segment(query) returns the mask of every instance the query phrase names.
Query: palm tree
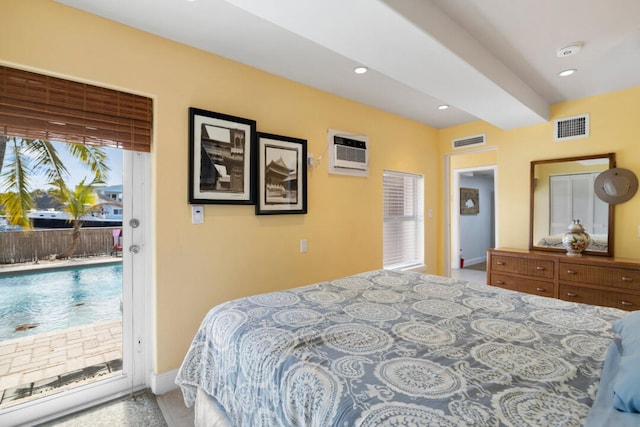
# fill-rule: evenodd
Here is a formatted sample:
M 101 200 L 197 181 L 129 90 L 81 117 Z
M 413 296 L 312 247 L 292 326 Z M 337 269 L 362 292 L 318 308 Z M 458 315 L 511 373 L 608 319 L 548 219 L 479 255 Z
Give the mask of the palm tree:
M 28 212 L 34 205 L 31 193 L 31 178 L 37 175 L 44 176 L 49 183 L 55 187 L 61 188 L 69 174 L 56 149 L 50 141 L 35 139 L 25 139 L 17 137 L 0 136 L 0 151 L 1 157 L 8 155 L 10 160 L 3 172 L 3 162 L 0 162 L 0 188 L 5 191 L 0 196 L 0 204 L 4 205 L 6 218 L 9 224 L 21 226 L 29 230 L 31 226 L 28 217 Z M 107 156 L 102 148 L 80 144 L 65 144 L 66 149 L 85 166 L 89 167 L 94 176 L 93 183 L 106 181 L 109 170 Z
M 72 242 L 69 248 L 57 256 L 58 259 L 69 258 L 74 254 L 79 242 L 80 236 L 80 230 L 83 224 L 83 217 L 100 211 L 104 205 L 115 205 L 122 206 L 117 202 L 103 202 L 97 203 L 98 198 L 94 190 L 94 185 L 103 183 L 95 178 L 90 184 L 85 184 L 85 178 L 75 188 L 73 191 L 68 189 L 63 181 L 54 183 L 54 188 L 53 195 L 61 202 L 65 204 L 63 211 L 69 214 L 69 221 L 73 223 Z
M 2 170 L 2 164 L 3 166 L 5 156 L 7 139 L 9 139 L 4 135 L 0 135 L 0 173 Z

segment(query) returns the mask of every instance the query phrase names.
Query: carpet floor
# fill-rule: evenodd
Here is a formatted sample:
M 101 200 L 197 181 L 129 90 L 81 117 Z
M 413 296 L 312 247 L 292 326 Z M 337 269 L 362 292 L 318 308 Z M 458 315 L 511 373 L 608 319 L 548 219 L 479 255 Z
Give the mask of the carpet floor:
M 86 410 L 57 419 L 40 425 L 40 427 L 58 426 L 65 427 L 84 427 L 88 426 L 95 427 L 112 427 L 121 426 L 126 427 L 130 426 L 141 427 L 166 427 L 167 424 L 159 407 L 155 397 L 149 390 L 141 392 L 111 401 Z

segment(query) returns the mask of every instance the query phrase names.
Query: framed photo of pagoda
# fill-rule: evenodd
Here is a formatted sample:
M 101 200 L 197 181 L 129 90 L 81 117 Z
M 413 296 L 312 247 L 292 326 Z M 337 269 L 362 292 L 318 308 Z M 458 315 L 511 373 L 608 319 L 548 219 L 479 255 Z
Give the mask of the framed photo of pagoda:
M 189 204 L 255 204 L 256 122 L 252 120 L 190 107 L 189 112 Z
M 256 215 L 281 214 L 307 214 L 307 140 L 264 133 L 258 133 L 257 201 L 256 210 Z

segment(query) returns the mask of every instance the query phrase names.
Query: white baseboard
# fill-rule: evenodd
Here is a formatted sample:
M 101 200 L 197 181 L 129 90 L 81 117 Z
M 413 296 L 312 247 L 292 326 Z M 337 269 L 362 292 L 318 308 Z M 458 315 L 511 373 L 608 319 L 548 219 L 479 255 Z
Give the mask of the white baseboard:
M 465 260 L 465 265 L 469 266 L 472 265 L 479 264 L 485 262 L 486 262 L 486 256 L 482 257 L 480 257 L 472 258 L 468 260 Z
M 156 395 L 160 395 L 165 394 L 179 387 L 175 383 L 175 379 L 179 370 L 177 369 L 174 370 L 157 375 L 152 372 L 150 378 L 150 387 L 152 392 Z
M 477 264 L 484 262 L 486 262 L 486 256 L 482 256 L 484 257 L 478 257 L 464 260 L 464 265 L 468 267 L 469 266 Z M 451 268 L 454 269 L 460 269 L 459 260 L 455 260 L 455 261 L 451 263 Z

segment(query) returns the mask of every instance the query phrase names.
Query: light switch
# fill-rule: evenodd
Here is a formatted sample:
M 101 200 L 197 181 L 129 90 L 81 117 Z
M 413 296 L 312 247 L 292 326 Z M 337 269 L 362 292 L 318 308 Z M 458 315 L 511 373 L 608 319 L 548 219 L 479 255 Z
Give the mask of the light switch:
M 301 239 L 300 242 L 300 253 L 306 253 L 307 251 L 307 240 L 305 239 Z
M 203 224 L 204 222 L 204 207 L 200 205 L 193 205 L 191 206 L 192 210 L 192 223 L 195 224 Z

